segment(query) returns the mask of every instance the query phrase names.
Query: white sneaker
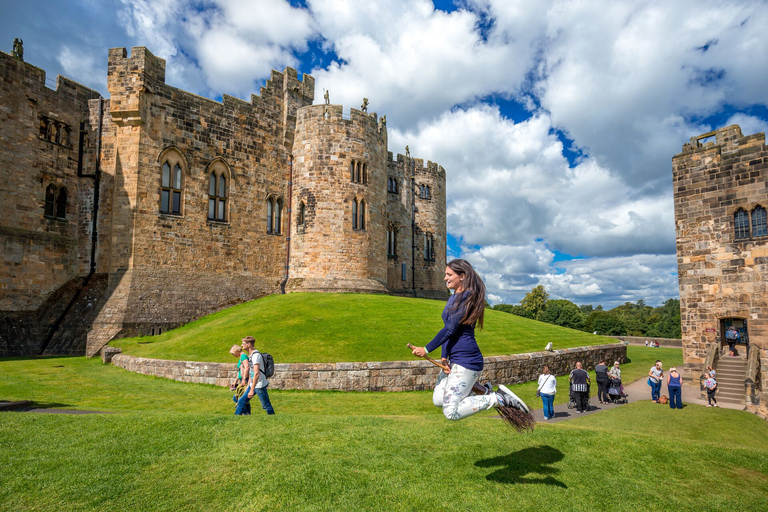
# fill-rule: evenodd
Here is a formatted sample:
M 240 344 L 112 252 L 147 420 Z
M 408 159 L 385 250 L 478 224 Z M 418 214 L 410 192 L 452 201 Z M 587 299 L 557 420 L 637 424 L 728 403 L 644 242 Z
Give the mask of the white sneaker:
M 503 385 L 499 385 L 496 394 L 501 405 L 508 407 L 514 407 L 526 413 L 530 412 L 529 407 L 516 395 Z

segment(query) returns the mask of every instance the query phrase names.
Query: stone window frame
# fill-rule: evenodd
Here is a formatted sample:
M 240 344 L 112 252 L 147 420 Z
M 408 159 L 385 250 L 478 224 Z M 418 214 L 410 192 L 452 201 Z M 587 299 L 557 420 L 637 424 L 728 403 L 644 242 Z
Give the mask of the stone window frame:
M 423 255 L 425 261 L 435 261 L 434 252 L 434 235 L 428 232 L 424 232 L 424 251 Z
M 44 211 L 44 217 L 53 220 L 66 220 L 66 213 L 68 197 L 68 192 L 65 186 L 58 187 L 51 183 L 45 188 Z
M 419 185 L 419 198 L 422 199 L 427 200 L 431 200 L 432 196 L 431 195 L 431 190 L 429 185 L 428 185 L 423 184 Z
M 751 234 L 753 238 L 759 238 L 768 236 L 768 219 L 766 213 L 766 209 L 760 205 L 756 205 L 750 213 L 750 220 Z
M 397 194 L 398 192 L 398 183 L 397 178 L 392 177 L 388 177 L 388 192 L 390 193 Z
M 368 184 L 368 164 L 362 161 L 353 159 L 354 160 L 350 160 L 350 183 L 356 183 L 366 185 Z
M 207 221 L 215 223 L 228 223 L 230 218 L 229 214 L 232 182 L 233 178 L 231 168 L 224 158 L 216 158 L 207 165 L 205 174 L 208 193 Z M 211 189 L 211 177 L 215 177 L 215 187 L 213 191 Z M 214 215 L 211 217 L 211 205 L 214 209 Z M 224 180 L 223 192 L 222 189 L 222 180 Z
M 388 259 L 397 259 L 397 227 L 394 225 L 389 225 L 387 233 L 387 255 Z
M 72 131 L 71 127 L 65 123 L 43 115 L 40 115 L 39 133 L 38 138 L 47 142 L 69 148 L 71 147 L 70 142 L 70 138 Z
M 304 201 L 305 200 L 301 200 L 299 206 L 297 214 L 297 226 L 302 226 L 305 224 L 306 220 L 306 205 Z
M 189 172 L 189 164 L 183 152 L 177 146 L 171 146 L 164 149 L 160 154 L 157 159 L 159 167 L 158 177 L 159 181 L 158 185 L 159 195 L 158 207 L 159 215 L 177 217 L 183 217 L 185 210 L 185 193 L 187 177 Z M 168 199 L 167 210 L 163 210 L 163 200 L 164 192 L 168 192 Z M 179 202 L 177 212 L 173 207 L 173 199 L 175 194 L 178 194 Z M 166 165 L 168 166 L 169 176 L 169 181 L 164 184 L 164 174 Z M 175 188 L 177 184 L 174 179 L 176 176 L 176 166 L 180 170 L 179 177 L 178 188 Z
M 756 204 L 753 206 L 739 206 L 732 214 L 734 241 L 739 242 L 748 241 L 754 239 L 762 239 L 768 236 L 768 226 L 766 223 L 768 219 L 766 215 L 766 208 L 760 204 Z
M 284 203 L 283 198 L 277 195 L 271 194 L 266 197 L 266 233 L 272 235 L 282 235 L 282 218 L 284 211 Z
M 367 222 L 366 217 L 366 202 L 364 198 L 360 198 L 354 197 L 352 201 L 352 230 L 365 231 Z

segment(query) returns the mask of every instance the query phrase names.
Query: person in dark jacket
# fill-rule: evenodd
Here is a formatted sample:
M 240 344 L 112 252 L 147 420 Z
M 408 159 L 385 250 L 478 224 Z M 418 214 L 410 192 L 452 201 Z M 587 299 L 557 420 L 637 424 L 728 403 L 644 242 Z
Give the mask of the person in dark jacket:
M 576 368 L 571 371 L 569 378 L 571 385 L 571 392 L 575 398 L 577 411 L 579 414 L 589 410 L 589 392 L 590 378 L 588 372 L 582 368 L 582 362 L 576 362 Z
M 478 379 L 483 368 L 483 357 L 475 338 L 475 326 L 483 327 L 486 293 L 485 286 L 481 278 L 467 261 L 456 258 L 447 264 L 444 279 L 448 288 L 454 292 L 449 299 L 442 314 L 444 326 L 425 347 L 413 347 L 412 354 L 418 357 L 423 357 L 439 347 L 441 348 L 441 362 L 445 365 L 450 365 L 450 372 L 440 371 L 432 402 L 438 407 L 442 407 L 445 417 L 451 420 L 459 420 L 493 407 L 514 407 L 524 412 L 530 412 L 528 406 L 505 386 L 500 385 L 495 393 L 491 386 L 487 384 L 488 392 L 483 395 L 470 395 L 473 386 Z
M 598 395 L 599 403 L 602 404 L 609 403 L 608 389 L 610 383 L 610 379 L 608 375 L 608 369 L 605 361 L 603 359 L 595 368 L 596 381 L 598 386 Z

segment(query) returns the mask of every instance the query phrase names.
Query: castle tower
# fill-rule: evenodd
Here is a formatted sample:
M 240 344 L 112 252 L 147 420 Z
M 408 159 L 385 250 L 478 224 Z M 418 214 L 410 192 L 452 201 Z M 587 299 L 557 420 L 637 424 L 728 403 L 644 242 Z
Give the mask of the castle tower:
M 768 399 L 768 316 L 768 226 L 766 222 L 768 177 L 768 153 L 764 132 L 744 137 L 738 125 L 732 125 L 691 139 L 672 160 L 677 251 L 683 345 L 685 365 L 684 378 L 697 383 L 704 368 L 706 356 L 714 350 L 720 353 L 725 347 L 725 330 L 732 325 L 741 332 L 742 341 L 747 341 L 749 354 L 756 354 L 762 382 L 753 383 L 753 390 L 747 397 L 747 405 L 756 407 L 766 415 Z M 742 358 L 748 348 L 741 344 L 738 349 Z
M 315 105 L 298 109 L 293 154 L 292 232 L 290 248 L 290 268 L 286 291 L 315 291 L 386 292 L 387 273 L 386 264 L 387 134 L 385 125 L 377 120 L 377 115 L 352 109 L 349 118 L 345 119 L 340 105 Z

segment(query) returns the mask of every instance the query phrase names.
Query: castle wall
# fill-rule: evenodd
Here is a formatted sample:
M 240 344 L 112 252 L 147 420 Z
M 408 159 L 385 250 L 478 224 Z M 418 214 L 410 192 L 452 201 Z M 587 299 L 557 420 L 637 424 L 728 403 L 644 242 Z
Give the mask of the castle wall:
M 761 348 L 763 404 L 768 401 L 768 356 L 768 236 L 752 236 L 736 238 L 734 215 L 741 208 L 750 213 L 757 205 L 768 209 L 768 151 L 763 133 L 743 137 L 739 127 L 734 125 L 692 139 L 673 160 L 673 178 L 682 328 L 686 378 L 698 381 L 709 345 L 720 344 L 724 337 L 721 320 L 733 317 L 746 322 L 750 344 Z
M 280 200 L 287 204 L 290 147 L 293 135 L 292 121 L 298 107 L 312 102 L 315 84 L 309 75 L 299 82 L 295 71 L 274 72 L 259 96 L 253 96 L 250 103 L 226 96 L 221 104 L 164 84 L 165 62 L 143 48 L 133 48 L 130 57 L 122 48 L 110 50 L 108 79 L 110 127 L 106 136 L 102 167 L 113 183 L 110 211 L 110 300 L 97 321 L 99 329 L 89 336 L 89 353 L 111 337 L 159 332 L 230 305 L 278 291 L 285 274 L 286 231 L 267 233 L 267 199 Z M 182 169 L 180 209 L 162 214 L 162 165 L 167 162 Z M 209 179 L 211 173 L 223 174 L 228 184 L 223 218 L 209 219 Z M 282 225 L 287 222 L 287 208 L 282 209 Z
M 56 79 L 55 90 L 46 87 L 46 74 L 42 70 L 0 51 L 0 167 L 3 177 L 0 183 L 0 250 L 3 258 L 0 267 L 0 311 L 35 311 L 59 288 L 76 276 L 87 273 L 90 260 L 90 226 L 88 212 L 92 207 L 93 180 L 78 177 L 78 165 L 84 173 L 93 172 L 92 133 L 86 131 L 80 139 L 81 124 L 88 118 L 88 98 L 99 98 L 98 93 L 60 76 Z M 46 191 L 51 184 L 57 191 L 66 190 L 66 215 L 60 216 L 55 208 L 46 216 Z
M 353 110 L 345 117 L 340 106 L 313 105 L 315 80 L 290 68 L 276 72 L 249 102 L 226 96 L 218 103 L 165 84 L 165 63 L 143 47 L 111 49 L 108 56 L 108 98 L 59 76 L 56 91 L 46 88 L 44 71 L 0 52 L 0 164 L 5 178 L 0 184 L 0 240 L 3 258 L 0 268 L 0 354 L 78 352 L 87 336 L 86 355 L 93 355 L 114 337 L 156 334 L 234 304 L 282 291 L 342 291 L 403 293 L 446 298 L 442 274 L 445 263 L 445 173 L 438 165 L 399 156 L 395 163 L 388 158 L 386 122 L 375 114 Z M 65 215 L 46 210 L 46 187 L 68 191 Z M 387 229 L 397 225 L 397 257 L 388 258 Z M 435 259 L 424 259 L 424 232 L 433 234 Z M 430 196 L 414 199 L 413 183 L 430 185 Z M 387 192 L 387 179 L 393 174 L 399 176 L 400 192 Z M 181 178 L 170 185 L 163 177 L 165 163 Z M 418 203 L 415 238 L 410 235 L 414 200 Z M 227 183 L 210 192 L 210 175 Z M 359 224 L 354 226 L 351 212 L 356 201 Z M 413 243 L 417 246 L 416 269 L 411 262 Z M 352 175 L 351 164 L 361 167 L 362 174 Z M 402 263 L 406 263 L 406 280 L 402 280 Z
M 291 239 L 291 261 L 287 291 L 349 291 L 386 292 L 386 265 L 387 137 L 385 125 L 377 121 L 376 115 L 352 109 L 348 120 L 343 118 L 341 105 L 316 105 L 299 109 L 297 117 L 293 173 L 293 200 L 294 226 Z M 303 223 L 298 216 L 303 204 L 305 213 Z
M 394 292 L 403 294 L 407 293 L 429 298 L 446 299 L 448 295 L 443 278 L 446 264 L 446 211 L 445 170 L 431 161 L 424 165 L 424 160 L 398 154 L 396 161 L 389 157 L 388 166 L 389 177 L 395 179 L 398 187 L 396 193 L 389 192 L 387 205 L 390 229 L 396 230 L 396 248 L 395 257 L 388 257 L 388 286 Z M 406 279 L 403 280 L 402 263 L 406 264 Z M 431 250 L 427 250 L 427 243 L 431 243 Z M 415 216 L 412 208 L 415 202 Z

